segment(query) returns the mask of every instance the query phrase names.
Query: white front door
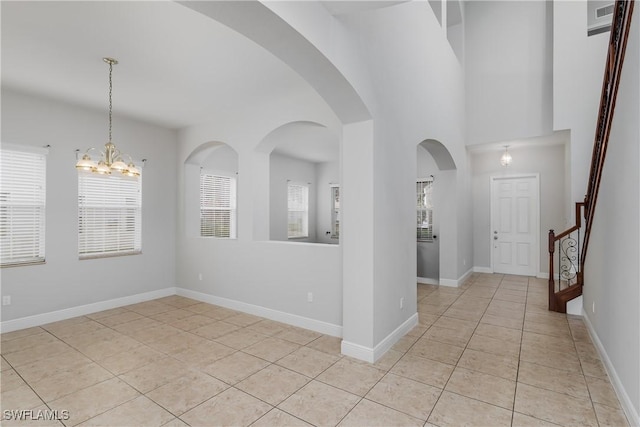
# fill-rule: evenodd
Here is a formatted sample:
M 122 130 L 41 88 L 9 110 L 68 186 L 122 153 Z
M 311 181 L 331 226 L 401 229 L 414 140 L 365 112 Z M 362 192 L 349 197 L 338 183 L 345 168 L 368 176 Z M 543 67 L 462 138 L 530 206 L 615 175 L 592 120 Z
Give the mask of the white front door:
M 492 209 L 491 220 L 492 224 L 491 235 L 493 269 L 494 273 L 535 276 L 538 270 L 539 248 L 538 238 L 539 222 L 539 204 L 538 175 L 528 175 L 520 177 L 492 177 Z

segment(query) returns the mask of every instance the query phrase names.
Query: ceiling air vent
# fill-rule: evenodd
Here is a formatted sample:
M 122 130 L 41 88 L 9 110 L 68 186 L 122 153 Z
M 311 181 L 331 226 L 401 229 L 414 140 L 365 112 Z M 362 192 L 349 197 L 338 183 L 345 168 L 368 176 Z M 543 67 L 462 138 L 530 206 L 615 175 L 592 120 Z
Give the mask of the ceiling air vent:
M 613 14 L 615 9 L 614 4 L 611 0 L 587 0 L 588 15 L 587 21 L 588 37 L 597 34 L 609 31 L 611 26 Z

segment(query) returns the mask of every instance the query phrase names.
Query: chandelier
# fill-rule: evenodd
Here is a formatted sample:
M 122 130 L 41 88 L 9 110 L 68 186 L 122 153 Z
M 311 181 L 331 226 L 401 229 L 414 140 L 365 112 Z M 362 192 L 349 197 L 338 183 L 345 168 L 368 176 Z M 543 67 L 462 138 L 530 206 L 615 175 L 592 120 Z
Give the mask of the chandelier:
M 500 159 L 500 162 L 502 166 L 506 167 L 510 165 L 512 161 L 512 158 L 508 151 L 508 149 L 509 145 L 504 145 L 505 150 Z
M 112 142 L 112 79 L 113 65 L 119 64 L 116 59 L 106 57 L 102 60 L 109 65 L 109 124 L 108 141 L 104 147 L 104 151 L 100 151 L 101 157 L 97 164 L 88 153 L 97 148 L 89 148 L 82 157 L 76 164 L 76 169 L 106 175 L 116 172 L 126 176 L 130 176 L 135 177 L 140 176 L 141 172 L 135 165 L 130 156 L 121 152 Z M 123 161 L 123 156 L 129 160 L 128 164 Z

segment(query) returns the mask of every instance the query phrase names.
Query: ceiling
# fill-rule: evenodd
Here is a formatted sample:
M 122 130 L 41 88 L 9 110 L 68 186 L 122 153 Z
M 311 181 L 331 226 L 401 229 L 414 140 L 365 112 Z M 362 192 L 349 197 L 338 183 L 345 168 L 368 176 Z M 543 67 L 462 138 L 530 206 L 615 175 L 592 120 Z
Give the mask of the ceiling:
M 250 40 L 211 19 L 177 3 L 169 1 L 75 1 L 61 2 L 39 1 L 1 1 L 0 5 L 2 22 L 2 86 L 103 110 L 107 109 L 108 67 L 101 58 L 109 56 L 119 60 L 113 71 L 113 115 L 124 115 L 173 129 L 218 119 L 222 120 L 242 114 L 267 108 L 279 99 L 307 99 L 311 102 L 323 102 L 319 96 L 303 79 L 280 60 Z

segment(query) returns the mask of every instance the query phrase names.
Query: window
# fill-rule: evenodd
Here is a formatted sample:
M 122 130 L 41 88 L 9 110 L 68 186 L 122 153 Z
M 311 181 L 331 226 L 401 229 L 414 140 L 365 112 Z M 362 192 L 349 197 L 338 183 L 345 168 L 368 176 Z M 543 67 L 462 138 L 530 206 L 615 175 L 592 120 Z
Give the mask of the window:
M 308 201 L 309 185 L 298 184 L 288 183 L 288 238 L 304 238 L 308 237 Z
M 0 263 L 2 267 L 45 263 L 45 213 L 46 191 L 46 158 L 47 150 L 35 148 L 31 149 L 26 147 L 3 144 L 0 155 Z
M 231 177 L 215 175 L 206 173 L 201 173 L 200 180 L 200 235 L 203 237 L 236 238 L 236 179 Z
M 339 239 L 340 229 L 340 187 L 334 184 L 331 188 L 331 238 L 335 239 Z
M 80 259 L 133 254 L 141 253 L 141 177 L 130 177 L 122 175 L 100 175 L 89 172 L 78 171 L 78 185 L 79 255 Z
M 421 241 L 433 241 L 433 222 L 432 199 L 433 179 L 426 179 L 424 180 L 417 181 L 416 187 L 417 203 L 417 239 Z

